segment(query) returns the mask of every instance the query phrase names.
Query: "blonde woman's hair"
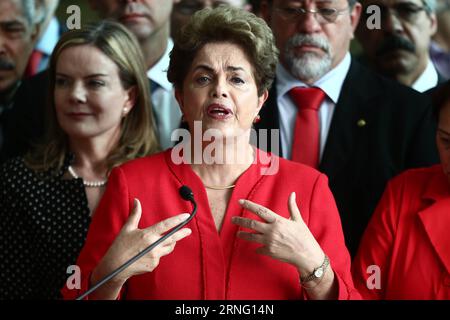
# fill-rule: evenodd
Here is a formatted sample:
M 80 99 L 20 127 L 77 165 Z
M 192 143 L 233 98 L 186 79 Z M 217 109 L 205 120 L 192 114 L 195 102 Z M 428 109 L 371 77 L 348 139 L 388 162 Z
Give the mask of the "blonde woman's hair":
M 100 50 L 117 65 L 122 86 L 126 90 L 134 86 L 136 93 L 136 100 L 134 106 L 122 121 L 120 139 L 106 159 L 109 170 L 129 160 L 151 154 L 159 150 L 159 146 L 154 129 L 154 122 L 151 109 L 149 82 L 146 75 L 144 60 L 138 43 L 134 36 L 123 26 L 115 22 L 105 20 L 98 23 L 88 25 L 80 30 L 74 30 L 63 34 L 54 50 L 50 59 L 49 70 L 49 89 L 47 101 L 46 120 L 46 130 L 44 142 L 36 146 L 31 153 L 26 154 L 25 162 L 30 168 L 37 171 L 60 170 L 66 157 L 70 152 L 67 135 L 60 126 L 56 114 L 54 100 L 56 69 L 57 63 L 62 51 L 75 46 L 86 45 L 92 46 Z

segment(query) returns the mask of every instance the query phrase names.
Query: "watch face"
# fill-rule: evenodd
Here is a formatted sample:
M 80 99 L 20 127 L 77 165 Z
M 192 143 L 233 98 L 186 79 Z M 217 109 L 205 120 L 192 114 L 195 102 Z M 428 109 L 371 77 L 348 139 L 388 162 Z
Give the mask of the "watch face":
M 318 268 L 314 273 L 315 277 L 320 278 L 323 276 L 323 270 L 322 268 Z

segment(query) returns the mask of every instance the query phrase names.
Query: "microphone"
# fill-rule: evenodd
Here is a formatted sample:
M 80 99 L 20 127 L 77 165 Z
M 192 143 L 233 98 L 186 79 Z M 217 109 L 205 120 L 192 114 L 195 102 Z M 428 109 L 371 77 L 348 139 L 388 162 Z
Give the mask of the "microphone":
M 192 201 L 195 206 L 195 202 L 192 190 L 188 187 L 184 185 L 181 188 L 180 186 L 179 192 L 182 198 L 187 201 Z
M 77 296 L 76 300 L 81 300 L 96 290 L 136 261 L 156 247 L 159 244 L 175 233 L 183 227 L 193 219 L 196 214 L 197 210 L 197 204 L 194 198 L 192 190 L 187 186 L 183 185 L 179 190 L 179 194 L 183 199 L 192 203 L 193 207 L 190 217 L 175 227 L 169 232 L 159 239 L 150 245 L 145 249 L 130 259 L 118 268 L 103 278 L 95 285 L 78 297 Z

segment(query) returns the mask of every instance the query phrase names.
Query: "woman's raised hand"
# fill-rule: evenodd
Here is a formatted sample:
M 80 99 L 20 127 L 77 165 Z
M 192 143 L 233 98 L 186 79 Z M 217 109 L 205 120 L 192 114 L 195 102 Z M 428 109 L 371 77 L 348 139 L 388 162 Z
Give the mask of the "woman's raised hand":
M 241 217 L 233 217 L 232 222 L 240 226 L 252 230 L 252 232 L 239 231 L 237 235 L 242 239 L 259 243 L 264 245 L 256 250 L 257 253 L 269 256 L 278 260 L 292 264 L 297 268 L 301 275 L 308 274 L 323 263 L 325 255 L 321 248 L 303 220 L 296 202 L 295 192 L 289 196 L 288 207 L 290 214 L 290 219 L 287 219 L 277 214 L 265 207 L 248 200 L 240 200 L 241 206 L 259 216 L 264 222 Z
M 142 213 L 141 205 L 138 199 L 134 200 L 134 208 L 127 221 L 123 226 L 120 232 L 94 271 L 91 277 L 91 285 L 93 285 L 103 277 L 113 271 L 134 256 L 162 237 L 167 232 L 188 218 L 190 214 L 181 214 L 161 221 L 145 229 L 139 229 L 138 226 Z M 132 264 L 115 277 L 113 281 L 121 286 L 130 277 L 152 271 L 158 266 L 161 257 L 170 254 L 174 249 L 177 242 L 191 234 L 191 229 L 187 228 L 182 228 L 157 246 L 151 251 Z

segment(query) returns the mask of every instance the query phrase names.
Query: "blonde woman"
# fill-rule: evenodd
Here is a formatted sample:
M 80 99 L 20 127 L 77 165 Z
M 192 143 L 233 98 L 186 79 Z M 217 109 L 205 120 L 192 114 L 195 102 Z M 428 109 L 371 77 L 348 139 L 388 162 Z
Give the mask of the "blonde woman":
M 75 264 L 76 258 L 83 245 L 91 217 L 107 185 L 109 172 L 115 167 L 131 159 L 148 155 L 159 149 L 152 122 L 148 83 L 140 50 L 133 36 L 121 25 L 111 22 L 102 22 L 64 34 L 52 54 L 49 71 L 50 78 L 46 141 L 23 158 L 16 158 L 4 164 L 0 169 L 0 284 L 0 299 L 32 298 L 51 299 L 59 297 L 59 289 L 64 285 L 68 266 Z

